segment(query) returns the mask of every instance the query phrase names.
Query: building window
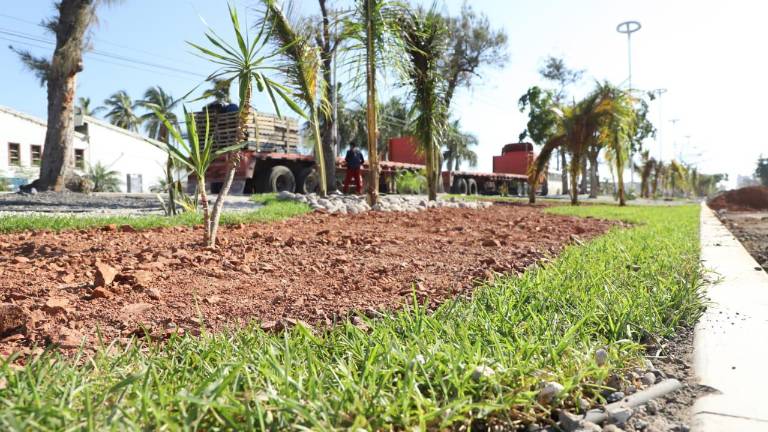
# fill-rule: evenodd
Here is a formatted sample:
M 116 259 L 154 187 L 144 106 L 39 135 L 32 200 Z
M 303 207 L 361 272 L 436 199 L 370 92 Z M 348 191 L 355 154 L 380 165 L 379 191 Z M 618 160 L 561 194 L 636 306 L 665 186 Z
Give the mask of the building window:
M 31 145 L 30 148 L 31 158 L 31 162 L 32 166 L 36 166 L 36 167 L 41 165 L 41 161 L 42 147 L 41 145 Z
M 85 169 L 84 149 L 75 149 L 75 167 L 82 170 Z
M 8 143 L 8 151 L 9 165 L 14 166 L 21 166 L 20 149 L 20 144 L 16 143 Z

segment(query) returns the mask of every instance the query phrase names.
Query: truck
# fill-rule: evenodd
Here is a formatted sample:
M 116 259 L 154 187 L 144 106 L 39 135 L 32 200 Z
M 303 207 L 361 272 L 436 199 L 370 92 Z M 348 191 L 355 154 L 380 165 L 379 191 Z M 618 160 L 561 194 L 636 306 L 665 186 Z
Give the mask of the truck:
M 287 191 L 307 194 L 317 191 L 319 182 L 314 156 L 302 154 L 298 151 L 299 137 L 299 126 L 297 120 L 254 111 L 246 125 L 246 138 L 230 192 L 234 194 L 246 194 Z M 501 156 L 494 156 L 492 173 L 454 171 L 442 171 L 440 190 L 461 194 L 497 194 L 504 191 L 513 194 L 527 194 L 528 167 L 535 157 L 532 144 L 527 143 L 517 143 L 504 146 Z M 380 181 L 379 188 L 382 193 L 397 193 L 397 177 L 405 171 L 420 172 L 425 168 L 423 157 L 418 153 L 415 139 L 407 136 L 389 139 L 388 160 L 380 161 Z M 208 110 L 195 113 L 195 117 L 199 139 L 204 139 L 206 117 L 215 148 L 229 146 L 237 141 L 239 115 L 238 111 L 222 112 Z M 206 190 L 214 194 L 221 191 L 229 164 L 223 157 L 213 163 L 206 174 Z M 346 170 L 344 158 L 336 158 L 337 181 L 339 189 Z M 190 194 L 197 189 L 196 179 L 190 175 L 187 183 Z M 368 167 L 367 162 L 363 167 L 364 180 Z

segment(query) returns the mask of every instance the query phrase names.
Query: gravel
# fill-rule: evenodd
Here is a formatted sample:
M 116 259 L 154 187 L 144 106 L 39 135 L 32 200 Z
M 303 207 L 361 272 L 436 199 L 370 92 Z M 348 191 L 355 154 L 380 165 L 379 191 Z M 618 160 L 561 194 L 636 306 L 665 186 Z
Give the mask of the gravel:
M 306 203 L 316 211 L 340 214 L 356 214 L 372 210 L 382 212 L 413 212 L 425 210 L 431 208 L 458 208 L 477 209 L 490 207 L 492 202 L 468 201 L 459 200 L 453 197 L 447 200 L 429 201 L 425 195 L 380 195 L 380 202 L 372 207 L 366 202 L 365 196 L 359 195 L 350 195 L 332 194 L 325 198 L 321 198 L 315 194 L 302 195 L 285 191 L 278 194 L 278 199 Z

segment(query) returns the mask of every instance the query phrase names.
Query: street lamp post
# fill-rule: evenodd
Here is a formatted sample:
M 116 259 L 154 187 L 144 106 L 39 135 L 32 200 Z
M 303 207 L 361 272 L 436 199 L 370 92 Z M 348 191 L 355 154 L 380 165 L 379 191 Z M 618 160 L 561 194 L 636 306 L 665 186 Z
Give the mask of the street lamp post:
M 619 33 L 627 34 L 628 48 L 628 67 L 629 71 L 628 82 L 628 89 L 631 96 L 632 91 L 632 74 L 631 51 L 631 34 L 641 29 L 641 24 L 637 21 L 626 21 L 619 24 L 616 29 Z M 630 146 L 630 185 L 630 189 L 633 193 L 634 191 L 633 148 Z

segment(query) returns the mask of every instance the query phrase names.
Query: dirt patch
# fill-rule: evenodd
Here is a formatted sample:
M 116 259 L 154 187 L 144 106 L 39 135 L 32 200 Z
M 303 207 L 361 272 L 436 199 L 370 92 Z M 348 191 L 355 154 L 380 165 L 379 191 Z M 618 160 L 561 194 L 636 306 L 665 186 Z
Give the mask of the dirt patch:
M 717 212 L 720 221 L 724 222 L 733 235 L 738 239 L 761 266 L 763 270 L 768 271 L 768 211 L 758 212 L 730 212 L 721 210 Z
M 724 192 L 716 196 L 708 202 L 709 207 L 715 210 L 743 211 L 768 210 L 768 187 L 764 186 L 752 186 Z
M 397 308 L 410 301 L 414 290 L 421 301 L 439 302 L 472 289 L 475 279 L 492 277 L 493 272 L 515 273 L 538 261 L 558 254 L 567 243 L 589 239 L 606 231 L 618 223 L 546 214 L 537 209 L 519 206 L 496 206 L 483 210 L 461 209 L 435 209 L 414 213 L 368 213 L 356 215 L 311 214 L 277 223 L 222 227 L 219 250 L 209 250 L 200 244 L 201 228 L 177 227 L 138 232 L 113 226 L 102 229 L 64 232 L 30 232 L 0 236 L 0 300 L 19 306 L 29 315 L 26 333 L 16 333 L 0 341 L 0 352 L 5 353 L 53 342 L 66 349 L 74 349 L 84 337 L 90 345 L 100 338 L 109 341 L 147 332 L 160 339 L 174 332 L 198 332 L 202 325 L 215 330 L 256 320 L 264 323 L 264 328 L 279 329 L 296 318 L 321 327 L 347 317 L 350 313 Z

